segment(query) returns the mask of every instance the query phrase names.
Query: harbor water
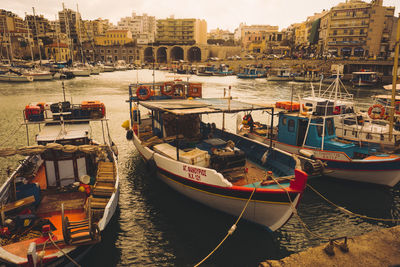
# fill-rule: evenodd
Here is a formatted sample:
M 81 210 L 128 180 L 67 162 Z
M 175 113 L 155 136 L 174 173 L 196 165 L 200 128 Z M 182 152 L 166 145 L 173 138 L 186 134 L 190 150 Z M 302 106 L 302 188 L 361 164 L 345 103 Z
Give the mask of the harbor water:
M 102 242 L 94 247 L 86 256 L 82 262 L 82 266 L 192 266 L 201 260 L 220 242 L 237 218 L 214 210 L 197 203 L 178 194 L 149 173 L 132 143 L 127 141 L 121 124 L 129 118 L 128 91 L 129 84 L 139 82 L 163 81 L 171 78 L 169 73 L 149 70 L 131 70 L 121 72 L 103 73 L 97 76 L 81 77 L 64 81 L 67 100 L 76 103 L 86 100 L 98 100 L 105 103 L 110 133 L 119 150 L 119 170 L 121 185 L 119 209 L 103 234 Z M 360 235 L 372 231 L 397 225 L 393 222 L 378 222 L 371 219 L 363 219 L 354 215 L 345 214 L 325 201 L 310 189 L 306 189 L 297 212 L 307 226 L 307 231 L 297 217 L 291 218 L 285 226 L 273 233 L 259 226 L 243 221 L 239 223 L 236 231 L 206 262 L 205 266 L 257 266 L 259 262 L 268 259 L 279 259 L 312 246 L 320 245 L 324 238 Z M 331 201 L 355 213 L 373 217 L 391 219 L 400 219 L 400 186 L 389 188 L 322 177 L 309 180 L 309 184 Z M 40 102 L 57 102 L 63 100 L 61 80 L 20 84 L 0 83 L 0 147 L 15 147 L 26 145 L 27 130 L 21 125 L 24 106 L 29 103 Z M 297 96 L 310 89 L 310 84 L 293 82 L 268 82 L 264 79 L 248 80 L 239 80 L 235 76 L 221 77 L 203 77 L 191 76 L 190 81 L 203 83 L 203 97 L 223 97 L 225 88 L 232 87 L 231 93 L 233 97 L 242 100 L 255 102 L 272 103 L 279 100 L 296 100 Z M 362 107 L 368 108 L 372 102 L 371 96 L 375 94 L 385 94 L 386 90 L 379 88 L 348 88 Z M 0 159 L 0 178 L 2 182 L 7 178 L 7 169 L 14 169 L 22 158 L 17 156 Z M 33 144 L 37 126 L 29 130 L 30 144 Z M 93 133 L 101 142 L 103 137 L 93 126 Z M 235 115 L 227 115 L 227 120 L 236 121 Z

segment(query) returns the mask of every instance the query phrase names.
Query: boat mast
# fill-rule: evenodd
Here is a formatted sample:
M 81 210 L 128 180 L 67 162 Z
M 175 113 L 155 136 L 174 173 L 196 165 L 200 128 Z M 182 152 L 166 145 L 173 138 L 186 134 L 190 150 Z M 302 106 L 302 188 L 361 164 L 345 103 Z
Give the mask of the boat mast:
M 33 49 L 30 41 L 30 32 L 27 18 L 27 14 L 25 11 L 26 25 L 28 35 L 28 39 L 31 55 L 32 63 L 34 63 Z
M 78 16 L 79 12 L 78 7 L 78 3 L 77 5 L 77 12 L 76 16 L 78 27 L 77 34 L 77 38 L 79 39 L 81 54 L 81 62 L 84 63 L 84 58 L 82 46 L 81 33 L 80 26 L 80 22 L 81 18 L 79 14 L 79 19 Z
M 59 37 L 61 29 L 60 28 L 60 22 L 59 22 L 57 27 L 57 15 L 55 15 L 56 27 L 57 41 L 58 51 L 58 55 L 60 59 L 61 62 L 60 42 L 60 35 Z M 56 55 L 55 58 L 56 63 L 58 62 L 57 57 Z
M 65 23 L 67 37 L 68 39 L 68 47 L 70 51 L 70 58 L 72 63 L 74 59 L 73 52 L 73 44 L 72 44 L 70 31 L 69 24 L 69 18 L 68 13 L 70 12 L 66 12 L 64 5 L 64 3 L 62 3 L 63 10 Z
M 12 45 L 10 33 L 7 20 L 6 21 L 6 26 L 8 35 L 9 49 L 9 56 L 10 64 L 12 64 L 13 58 L 13 54 Z
M 41 64 L 42 66 L 42 61 L 41 48 L 40 46 L 39 37 L 37 23 L 35 12 L 35 11 L 34 7 L 32 7 L 34 19 L 35 28 L 36 32 L 37 43 L 39 51 L 40 66 Z
M 393 130 L 394 118 L 395 106 L 396 88 L 397 80 L 398 62 L 399 52 L 400 32 L 400 14 L 399 12 L 399 17 L 397 23 L 397 32 L 395 46 L 394 64 L 393 69 L 392 91 L 391 100 L 391 105 L 389 121 L 389 141 L 391 141 L 393 136 Z

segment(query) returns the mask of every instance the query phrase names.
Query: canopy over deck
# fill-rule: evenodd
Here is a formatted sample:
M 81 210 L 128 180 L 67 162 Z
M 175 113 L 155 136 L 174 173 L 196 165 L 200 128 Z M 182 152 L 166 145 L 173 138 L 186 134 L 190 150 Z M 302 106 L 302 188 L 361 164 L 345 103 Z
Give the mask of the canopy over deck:
M 72 124 L 65 123 L 63 126 L 59 124 L 46 124 L 37 136 L 37 142 L 42 142 L 40 141 L 46 142 L 58 140 L 68 140 L 88 137 L 88 135 L 90 128 L 89 122 L 86 123 Z
M 222 113 L 235 113 L 243 111 L 262 110 L 268 109 L 272 109 L 274 106 L 262 106 L 255 104 L 244 103 L 239 101 L 226 99 L 215 98 L 203 99 L 187 100 L 173 100 L 151 101 L 147 101 L 139 102 L 139 104 L 151 110 L 155 110 L 168 112 L 172 114 L 178 115 L 199 114 Z

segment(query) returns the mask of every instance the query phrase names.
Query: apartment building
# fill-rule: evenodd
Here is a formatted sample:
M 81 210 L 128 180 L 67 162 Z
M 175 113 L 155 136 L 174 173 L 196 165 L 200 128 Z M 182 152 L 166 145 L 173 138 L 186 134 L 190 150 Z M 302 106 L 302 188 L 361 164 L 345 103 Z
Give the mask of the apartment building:
M 149 16 L 145 13 L 142 15 L 137 15 L 134 11 L 131 17 L 127 17 L 123 18 L 118 22 L 117 29 L 122 29 L 131 31 L 132 35 L 134 39 L 138 39 L 138 43 L 145 44 L 152 43 L 155 41 L 156 29 L 156 20 L 154 16 Z
M 383 7 L 383 0 L 374 0 L 369 3 L 359 0 L 349 0 L 344 3 L 341 3 L 336 6 L 331 8 L 329 12 L 321 18 L 319 45 L 321 54 L 333 54 L 338 56 L 375 57 L 386 57 L 391 49 L 393 49 L 393 32 L 395 24 L 394 13 L 395 7 Z
M 31 36 L 35 38 L 38 37 L 43 37 L 47 36 L 49 32 L 54 32 L 54 30 L 51 25 L 49 20 L 43 17 L 45 16 L 42 15 L 26 15 L 25 19 L 28 25 L 30 32 Z
M 207 24 L 205 20 L 195 19 L 176 19 L 172 17 L 170 18 L 157 20 L 157 27 L 156 42 L 160 44 L 173 45 L 173 44 L 186 45 L 201 44 L 199 45 L 207 44 Z

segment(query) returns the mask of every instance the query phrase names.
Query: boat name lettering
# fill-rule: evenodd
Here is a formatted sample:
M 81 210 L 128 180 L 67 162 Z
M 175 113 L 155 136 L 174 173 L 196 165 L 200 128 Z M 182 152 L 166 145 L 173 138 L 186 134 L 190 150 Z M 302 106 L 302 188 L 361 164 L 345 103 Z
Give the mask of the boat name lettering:
M 188 172 L 188 177 L 192 179 L 199 181 L 201 180 L 201 176 L 207 176 L 206 170 L 201 169 L 185 165 L 183 165 L 183 171 Z

